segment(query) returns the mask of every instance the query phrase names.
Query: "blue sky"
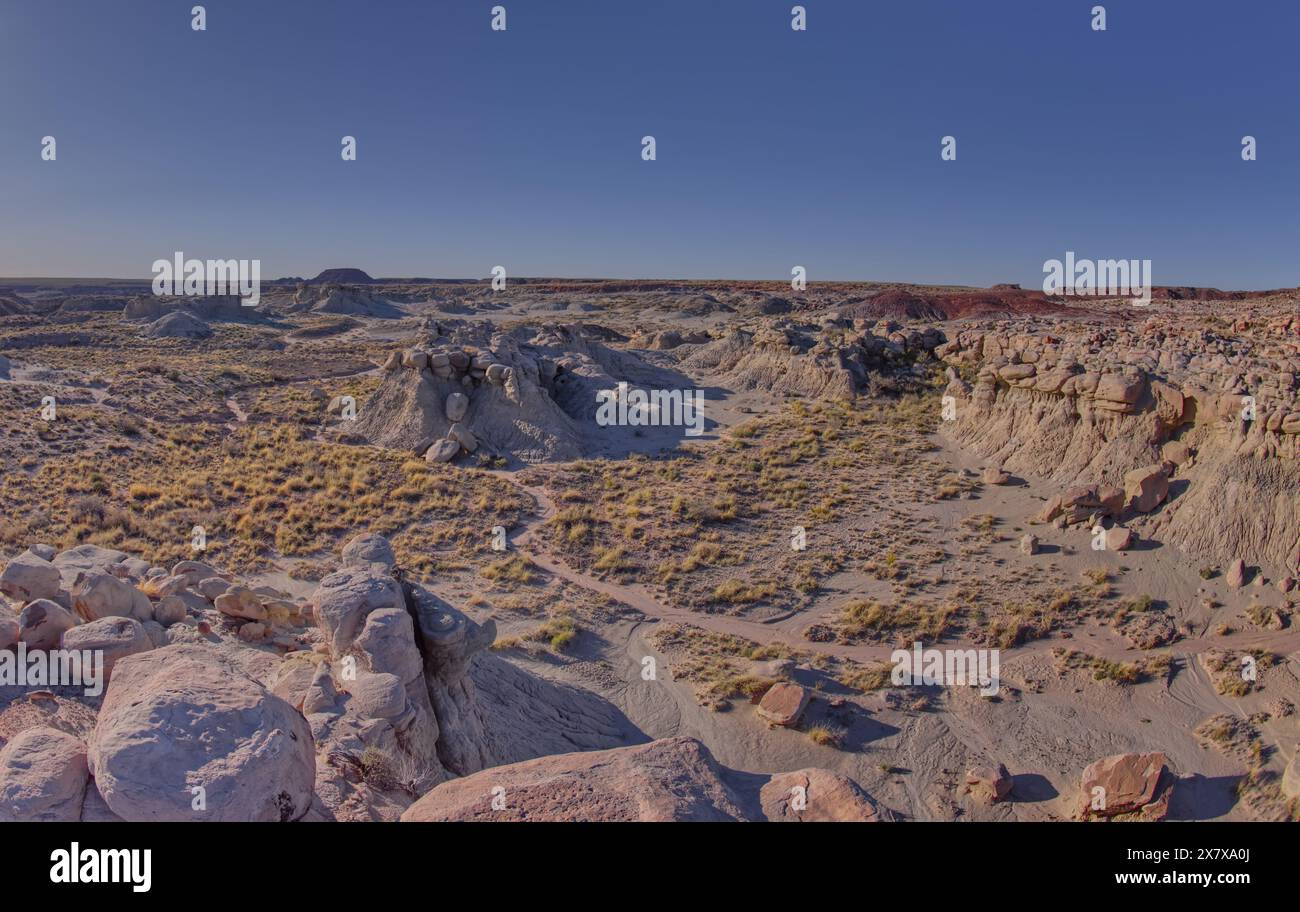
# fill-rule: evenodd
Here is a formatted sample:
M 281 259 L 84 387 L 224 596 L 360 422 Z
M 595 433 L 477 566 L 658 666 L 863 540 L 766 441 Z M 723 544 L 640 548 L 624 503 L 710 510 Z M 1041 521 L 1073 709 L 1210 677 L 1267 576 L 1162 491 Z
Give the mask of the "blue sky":
M 206 33 L 190 31 L 190 0 L 0 0 L 0 275 L 148 276 L 151 262 L 180 249 L 192 257 L 259 257 L 265 277 L 314 274 L 327 266 L 358 266 L 378 276 L 483 276 L 500 263 L 513 275 L 788 279 L 792 264 L 806 265 L 810 279 L 868 279 L 967 284 L 1042 283 L 1041 262 L 1072 250 L 1082 258 L 1151 258 L 1155 283 L 1258 288 L 1300 285 L 1300 5 L 1248 0 L 1126 0 L 1107 3 L 1107 32 L 1090 30 L 1091 0 L 807 0 L 808 31 L 792 32 L 789 0 L 506 0 L 508 31 L 489 30 L 491 0 L 208 1 Z M 1241 138 L 1250 133 L 1260 144 L 1257 162 L 1241 161 Z M 358 161 L 340 160 L 340 138 L 357 136 Z M 957 162 L 939 160 L 943 135 L 957 137 Z M 658 161 L 642 162 L 640 139 L 656 136 Z M 44 135 L 57 138 L 58 161 L 39 159 Z

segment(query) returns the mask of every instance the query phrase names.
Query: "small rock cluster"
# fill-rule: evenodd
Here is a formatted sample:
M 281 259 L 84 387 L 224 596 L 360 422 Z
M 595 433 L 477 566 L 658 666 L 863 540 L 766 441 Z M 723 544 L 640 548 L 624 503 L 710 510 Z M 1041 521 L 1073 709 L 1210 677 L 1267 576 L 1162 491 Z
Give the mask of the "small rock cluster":
M 472 348 L 437 348 L 427 351 L 417 348 L 391 353 L 382 368 L 391 372 L 400 368 L 418 371 L 429 370 L 432 375 L 444 379 L 454 379 L 469 387 L 485 382 L 500 386 L 508 383 L 514 374 L 512 368 L 495 360 L 490 352 Z
M 469 393 L 478 385 L 485 383 L 503 387 L 514 379 L 514 368 L 494 360 L 490 352 L 472 348 L 438 348 L 428 351 L 416 348 L 401 352 L 392 352 L 382 367 L 386 371 L 408 370 L 428 373 L 435 377 L 459 383 L 465 387 L 466 392 L 450 392 L 443 403 L 444 416 L 451 425 L 444 438 L 425 438 L 415 446 L 416 455 L 422 455 L 430 463 L 449 462 L 459 455 L 475 453 L 479 446 L 478 436 L 464 423 L 470 404 Z
M 165 645 L 183 629 L 188 637 L 208 634 L 215 619 L 249 643 L 267 642 L 287 650 L 300 648 L 293 631 L 310 623 L 306 606 L 272 587 L 248 588 L 232 584 L 229 577 L 198 561 L 180 561 L 169 570 L 129 556 L 123 552 L 87 544 L 58 553 L 53 547 L 37 544 L 8 562 L 0 576 L 0 592 L 18 604 L 16 617 L 0 607 L 0 648 L 9 648 L 22 641 L 28 649 L 48 650 L 57 648 L 106 649 L 114 659 L 145 648 Z

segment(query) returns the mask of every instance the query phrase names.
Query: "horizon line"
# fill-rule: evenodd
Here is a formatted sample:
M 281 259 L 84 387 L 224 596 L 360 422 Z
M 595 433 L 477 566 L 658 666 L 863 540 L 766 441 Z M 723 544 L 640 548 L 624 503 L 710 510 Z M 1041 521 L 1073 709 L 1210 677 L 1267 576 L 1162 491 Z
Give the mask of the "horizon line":
M 506 284 L 553 282 L 593 283 L 605 282 L 745 283 L 790 285 L 790 279 L 718 277 L 699 278 L 644 276 L 637 277 L 615 276 L 554 276 L 539 275 L 507 277 Z M 900 285 L 920 287 L 990 290 L 1003 286 L 1028 291 L 1043 290 L 1038 286 L 1012 282 L 1001 282 L 988 285 L 889 279 L 807 279 L 806 286 L 824 285 Z M 137 278 L 98 276 L 51 275 L 47 276 L 0 276 L 0 284 L 19 283 L 36 283 L 47 281 L 92 283 L 107 282 L 152 285 L 155 277 Z M 489 284 L 494 280 L 491 275 L 473 277 L 371 276 L 368 283 L 470 284 L 475 283 Z M 1265 288 L 1237 288 L 1185 283 L 1153 283 L 1152 288 L 1182 288 L 1207 289 L 1230 293 L 1256 293 L 1298 291 L 1300 285 Z M 281 276 L 264 280 L 267 284 L 284 283 L 314 283 L 319 277 Z M 368 284 L 364 281 L 322 282 L 322 284 L 349 285 Z

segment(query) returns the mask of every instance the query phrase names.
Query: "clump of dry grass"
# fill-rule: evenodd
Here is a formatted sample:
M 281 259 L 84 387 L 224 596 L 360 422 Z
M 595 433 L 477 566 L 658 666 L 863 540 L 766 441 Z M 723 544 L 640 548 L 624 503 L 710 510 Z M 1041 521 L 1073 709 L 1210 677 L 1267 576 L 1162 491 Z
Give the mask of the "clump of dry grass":
M 480 575 L 486 579 L 499 584 L 510 583 L 522 585 L 529 585 L 536 581 L 536 565 L 524 555 L 515 554 L 489 563 L 480 570 Z
M 1230 651 L 1212 650 L 1204 654 L 1203 660 L 1216 690 L 1220 695 L 1242 698 L 1254 690 L 1259 676 L 1277 661 L 1276 656 L 1263 650 L 1257 649 L 1239 653 Z M 1242 661 L 1248 657 L 1250 661 Z
M 1123 685 L 1133 685 L 1151 679 L 1166 678 L 1172 665 L 1172 657 L 1166 654 L 1147 656 L 1132 662 L 1116 662 L 1079 651 L 1061 648 L 1055 648 L 1053 653 L 1058 671 L 1063 671 L 1067 669 L 1090 671 L 1094 680 Z
M 955 610 L 954 606 L 929 606 L 920 604 L 902 605 L 886 605 L 875 601 L 853 600 L 840 607 L 837 619 L 837 631 L 844 638 L 851 641 L 867 640 L 880 641 L 887 638 L 906 642 L 921 641 L 934 642 L 943 638 L 949 631 L 951 618 Z

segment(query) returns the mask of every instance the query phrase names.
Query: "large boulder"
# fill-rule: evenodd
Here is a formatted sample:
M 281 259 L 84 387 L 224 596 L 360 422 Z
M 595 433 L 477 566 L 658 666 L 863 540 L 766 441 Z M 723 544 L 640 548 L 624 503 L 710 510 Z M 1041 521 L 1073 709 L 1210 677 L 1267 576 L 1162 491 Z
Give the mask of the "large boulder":
M 251 590 L 242 586 L 231 586 L 214 599 L 214 605 L 221 614 L 238 619 L 257 621 L 266 621 L 270 615 L 261 598 Z
M 315 769 L 312 739 L 306 719 L 216 650 L 194 645 L 174 645 L 126 657 L 117 663 L 90 744 L 89 761 L 98 789 L 111 811 L 127 821 L 184 820 L 223 821 L 286 821 L 301 818 L 310 807 Z
M 31 649 L 49 650 L 59 647 L 64 632 L 76 626 L 79 621 L 72 612 L 60 605 L 48 599 L 39 599 L 30 602 L 25 606 L 18 619 L 20 629 L 19 638 Z
M 14 599 L 25 602 L 37 599 L 46 599 L 57 600 L 61 590 L 61 575 L 58 567 L 28 551 L 20 554 L 8 563 L 0 577 L 0 591 Z
M 181 560 L 172 567 L 171 578 L 181 578 L 183 588 L 195 588 L 204 580 L 216 578 L 220 580 L 221 574 L 213 568 L 201 562 L 192 560 Z
M 64 588 L 71 589 L 81 573 L 97 572 L 112 574 L 112 568 L 130 558 L 125 552 L 89 544 L 85 544 L 60 552 L 52 557 L 51 562 L 61 571 Z
M 810 700 L 809 692 L 800 685 L 787 682 L 779 682 L 767 690 L 764 694 L 757 708 L 757 713 L 772 724 L 789 727 L 797 724 Z
M 357 566 L 369 563 L 378 563 L 383 564 L 391 569 L 396 565 L 396 559 L 391 544 L 382 536 L 371 533 L 363 533 L 354 537 L 342 548 L 341 554 L 343 566 Z
M 1225 573 L 1225 581 L 1227 585 L 1233 588 L 1240 588 L 1245 585 L 1247 577 L 1247 566 L 1243 559 L 1237 558 L 1230 563 Z
M 1105 543 L 1108 550 L 1119 552 L 1130 550 L 1135 542 L 1135 536 L 1131 529 L 1119 526 L 1115 526 L 1105 532 Z
M 878 806 L 874 800 L 852 780 L 840 774 L 824 769 L 811 768 L 798 771 L 774 775 L 760 788 L 760 803 L 764 814 L 770 822 L 876 822 L 891 819 L 889 813 Z
M 152 604 L 146 594 L 109 573 L 91 570 L 79 574 L 72 590 L 73 607 L 79 616 L 88 622 L 107 617 L 132 617 L 141 621 L 152 620 Z
M 454 440 L 446 439 L 434 442 L 425 452 L 425 461 L 431 463 L 442 463 L 449 462 L 457 456 L 460 451 L 460 443 Z
M 454 392 L 448 395 L 445 405 L 445 411 L 447 420 L 453 423 L 461 421 L 465 416 L 468 409 L 469 399 L 462 393 Z
M 16 734 L 0 751 L 0 823 L 26 821 L 66 822 L 79 821 L 88 778 L 86 747 L 78 738 L 66 732 L 46 727 L 33 727 Z
M 134 619 L 126 617 L 106 617 L 66 630 L 62 637 L 62 648 L 71 651 L 81 651 L 85 650 L 102 652 L 104 682 L 110 681 L 114 665 L 124 657 L 153 649 L 154 645 L 142 624 Z
M 438 785 L 403 813 L 402 821 L 721 821 L 746 819 L 739 802 L 722 777 L 723 771 L 702 743 L 692 738 L 676 737 L 641 745 L 605 750 L 554 755 L 497 767 Z
M 1136 469 L 1127 473 L 1124 477 L 1124 488 L 1127 504 L 1130 509 L 1145 513 L 1152 511 L 1167 498 L 1169 490 L 1168 478 L 1161 465 L 1157 464 Z
M 1167 813 L 1175 777 L 1163 752 L 1116 754 L 1094 762 L 1084 770 L 1081 780 L 1080 815 L 1084 818 L 1130 816 L 1147 820 L 1161 820 Z

